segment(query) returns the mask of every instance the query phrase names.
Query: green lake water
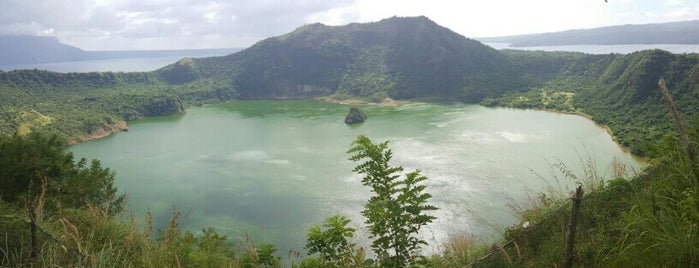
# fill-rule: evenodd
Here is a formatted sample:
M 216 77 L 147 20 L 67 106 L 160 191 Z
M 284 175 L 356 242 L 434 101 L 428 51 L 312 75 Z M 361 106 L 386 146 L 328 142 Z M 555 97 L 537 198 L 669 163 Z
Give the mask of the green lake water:
M 184 214 L 183 225 L 195 231 L 209 226 L 237 241 L 248 236 L 256 242 L 275 243 L 285 257 L 289 249 L 303 249 L 306 232 L 310 226 L 322 224 L 323 219 L 336 214 L 347 215 L 360 232 L 357 237 L 366 237 L 361 228 L 363 220 L 359 213 L 370 192 L 361 185 L 360 177 L 351 172 L 354 165 L 345 153 L 356 136 L 365 135 L 376 143 L 387 140 L 394 153 L 393 164 L 403 166 L 407 172 L 419 168 L 428 178 L 427 189 L 433 196 L 432 203 L 441 209 L 434 214 L 439 218 L 421 232 L 431 245 L 427 253 L 438 253 L 449 235 L 472 234 L 485 239 L 496 237 L 506 226 L 517 223 L 512 208 L 525 205 L 527 197 L 551 188 L 560 189 L 551 174 L 552 164 L 561 161 L 582 177 L 585 158 L 592 158 L 600 174 L 610 176 L 609 164 L 615 158 L 637 170 L 643 165 L 621 149 L 604 130 L 583 117 L 531 110 L 497 109 L 473 105 L 413 103 L 399 107 L 361 106 L 369 118 L 364 124 L 348 126 L 343 123 L 348 106 L 311 100 L 289 100 L 285 101 L 246 101 L 192 108 L 184 116 L 152 118 L 130 122 L 129 131 L 69 147 L 76 157 L 97 158 L 117 173 L 116 185 L 128 198 L 133 216 L 142 220 L 146 210 L 152 211 L 157 226 L 166 225 L 174 206 Z M 562 182 L 565 191 L 572 182 Z M 360 245 L 368 246 L 365 240 L 359 239 Z

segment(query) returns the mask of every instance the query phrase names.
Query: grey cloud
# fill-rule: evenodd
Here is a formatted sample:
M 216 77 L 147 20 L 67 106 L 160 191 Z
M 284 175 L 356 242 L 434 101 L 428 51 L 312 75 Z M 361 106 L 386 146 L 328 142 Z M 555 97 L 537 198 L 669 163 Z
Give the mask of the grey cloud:
M 319 12 L 351 4 L 352 0 L 325 1 L 321 0 L 284 1 L 256 0 L 242 0 L 234 1 L 216 0 L 206 1 L 184 0 L 159 0 L 151 1 L 127 0 L 105 1 L 100 5 L 96 1 L 78 0 L 39 0 L 35 1 L 17 0 L 8 0 L 0 11 L 0 34 L 36 34 L 53 30 L 55 36 L 64 41 L 91 49 L 145 49 L 199 47 L 204 47 L 214 43 L 218 46 L 245 46 L 263 38 L 282 34 L 304 24 L 308 17 Z M 202 44 L 199 40 L 208 40 L 208 44 Z M 98 35 L 91 39 L 89 35 Z

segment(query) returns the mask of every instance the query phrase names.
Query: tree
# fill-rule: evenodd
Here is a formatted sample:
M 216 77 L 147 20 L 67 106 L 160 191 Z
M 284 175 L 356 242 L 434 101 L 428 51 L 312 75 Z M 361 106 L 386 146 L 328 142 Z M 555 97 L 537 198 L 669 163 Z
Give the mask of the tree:
M 424 212 L 437 210 L 436 206 L 428 205 L 427 201 L 431 198 L 430 194 L 424 192 L 425 188 L 424 181 L 428 178 L 420 175 L 420 171 L 416 170 L 405 175 L 405 179 L 401 180 L 399 173 L 403 171 L 403 167 L 393 167 L 389 165 L 393 152 L 387 147 L 388 141 L 374 145 L 370 139 L 364 136 L 359 136 L 353 143 L 348 153 L 353 155 L 348 159 L 357 162 L 362 162 L 352 170 L 364 175 L 362 179 L 363 185 L 370 187 L 374 194 L 369 200 L 361 214 L 366 217 L 366 223 L 373 240 L 371 246 L 382 265 L 392 267 L 404 266 L 414 262 L 420 255 L 420 246 L 428 244 L 423 240 L 417 237 L 419 230 L 424 226 L 437 218 Z
M 348 227 L 350 220 L 343 216 L 336 215 L 327 219 L 323 225 L 324 231 L 318 226 L 310 227 L 307 237 L 307 243 L 305 247 L 308 251 L 308 255 L 318 253 L 323 267 L 348 267 L 362 265 L 356 261 L 364 258 L 355 258 L 354 244 L 350 243 L 347 239 L 354 236 L 355 229 Z
M 93 160 L 88 167 L 85 158 L 75 163 L 72 154 L 64 149 L 64 142 L 56 136 L 49 136 L 41 134 L 33 133 L 26 136 L 15 135 L 4 137 L 0 136 L 0 199 L 9 203 L 26 204 L 37 202 L 40 197 L 45 198 L 44 205 L 50 209 L 61 207 L 76 208 L 83 208 L 93 206 L 106 210 L 113 214 L 117 213 L 122 207 L 124 202 L 124 196 L 117 196 L 116 189 L 113 185 L 114 173 L 107 168 L 103 168 L 98 160 Z

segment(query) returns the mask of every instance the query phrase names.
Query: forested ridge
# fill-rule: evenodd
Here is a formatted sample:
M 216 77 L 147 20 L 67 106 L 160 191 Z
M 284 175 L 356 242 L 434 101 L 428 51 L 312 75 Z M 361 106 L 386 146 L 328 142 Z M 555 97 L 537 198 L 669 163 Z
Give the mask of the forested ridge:
M 594 177 L 595 171 L 576 177 L 559 164 L 562 179 L 571 179 L 586 188 L 583 233 L 574 263 L 588 266 L 699 265 L 697 246 L 699 184 L 696 143 L 698 138 L 696 118 L 699 107 L 699 55 L 652 50 L 623 55 L 594 55 L 560 52 L 499 51 L 459 35 L 423 17 L 410 18 L 392 18 L 373 23 L 341 26 L 306 25 L 288 34 L 263 40 L 247 49 L 224 57 L 187 58 L 149 73 L 56 73 L 38 70 L 0 71 L 0 209 L 3 217 L 0 226 L 14 230 L 11 247 L 0 245 L 0 264 L 52 266 L 97 266 L 101 263 L 137 267 L 212 266 L 275 267 L 281 265 L 272 245 L 251 243 L 239 252 L 211 228 L 195 234 L 181 228 L 176 210 L 166 228 L 156 232 L 148 215 L 145 224 L 125 223 L 115 217 L 123 201 L 112 186 L 113 174 L 97 162 L 75 161 L 62 145 L 124 129 L 126 121 L 151 116 L 183 114 L 188 106 L 237 100 L 329 97 L 378 101 L 385 99 L 456 100 L 490 106 L 542 109 L 585 115 L 610 128 L 616 139 L 633 152 L 650 158 L 649 167 L 632 181 L 619 165 L 611 178 Z M 558 265 L 562 258 L 569 205 L 565 191 L 538 195 L 517 215 L 534 227 L 513 226 L 505 232 L 506 245 L 484 246 L 465 236 L 445 241 L 445 253 L 433 256 L 418 256 L 420 242 L 411 236 L 421 227 L 402 228 L 400 224 L 415 221 L 423 225 L 433 220 L 421 212 L 437 208 L 421 205 L 430 197 L 418 183 L 426 179 L 416 171 L 399 181 L 394 173 L 403 168 L 387 166 L 391 156 L 386 143 L 375 144 L 360 136 L 351 149 L 354 161 L 369 159 L 354 170 L 369 177 L 365 184 L 388 200 L 403 193 L 387 211 L 384 203 L 367 203 L 365 215 L 377 238 L 387 232 L 400 233 L 405 242 L 391 242 L 396 236 L 376 242 L 372 249 L 379 255 L 374 261 L 350 241 L 354 233 L 342 216 L 333 217 L 309 231 L 307 248 L 321 256 L 292 260 L 301 267 L 369 267 L 416 264 L 433 267 L 494 266 L 518 265 L 535 267 Z M 41 259 L 32 258 L 33 245 L 26 222 L 43 227 Z M 683 132 L 669 116 L 667 106 L 676 108 L 687 129 Z M 665 79 L 674 102 L 667 102 L 657 88 L 660 77 Z M 390 224 L 396 231 L 382 229 L 387 214 L 397 216 Z M 652 248 L 657 254 L 646 257 Z M 40 217 L 32 216 L 39 207 Z
M 0 129 L 1 133 L 28 132 L 34 129 L 56 133 L 72 141 L 79 141 L 95 131 L 112 130 L 114 125 L 147 116 L 180 114 L 188 106 L 242 99 L 333 97 L 337 99 L 362 98 L 371 101 L 380 101 L 387 97 L 398 99 L 448 99 L 490 105 L 543 109 L 586 114 L 597 122 L 609 127 L 620 143 L 637 154 L 645 154 L 646 144 L 668 133 L 670 125 L 663 117 L 665 113 L 658 93 L 654 86 L 661 75 L 665 78 L 686 115 L 696 115 L 699 74 L 696 54 L 679 55 L 657 50 L 639 52 L 628 55 L 590 55 L 578 53 L 548 52 L 498 51 L 440 26 L 425 17 L 405 18 L 394 17 L 373 23 L 333 26 L 310 24 L 284 35 L 263 40 L 245 50 L 224 57 L 186 58 L 155 71 L 146 73 L 55 73 L 37 70 L 0 72 Z

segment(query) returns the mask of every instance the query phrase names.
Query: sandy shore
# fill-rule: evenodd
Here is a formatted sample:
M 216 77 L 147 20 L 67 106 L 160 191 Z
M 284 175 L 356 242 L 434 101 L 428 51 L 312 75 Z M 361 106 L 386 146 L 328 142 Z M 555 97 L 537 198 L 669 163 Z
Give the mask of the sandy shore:
M 81 142 L 102 138 L 109 136 L 115 133 L 124 131 L 128 131 L 128 126 L 126 121 L 120 121 L 110 125 L 105 125 L 90 132 L 91 133 L 84 134 L 76 138 L 72 139 L 67 142 L 68 145 L 74 145 Z

